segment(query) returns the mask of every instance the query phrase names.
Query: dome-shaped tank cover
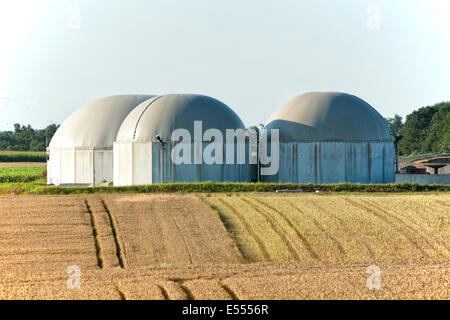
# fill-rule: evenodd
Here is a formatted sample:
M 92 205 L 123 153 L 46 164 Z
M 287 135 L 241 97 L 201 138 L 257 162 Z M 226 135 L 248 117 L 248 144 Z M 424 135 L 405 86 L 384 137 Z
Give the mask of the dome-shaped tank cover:
M 245 128 L 243 123 L 239 117 L 233 110 L 223 103 L 211 97 L 193 94 L 169 94 L 155 97 L 144 101 L 131 112 L 124 121 L 118 132 L 116 142 L 157 142 L 155 137 L 159 136 L 162 141 L 170 141 L 172 133 L 175 129 L 187 129 L 193 139 L 194 133 L 194 121 L 202 121 L 202 127 L 203 131 L 212 128 L 219 129 L 225 137 L 225 129 L 232 129 Z
M 58 129 L 50 142 L 49 147 L 62 148 L 111 148 L 123 121 L 130 112 L 143 101 L 153 97 L 152 95 L 118 95 L 98 99 L 89 103 L 72 113 L 61 125 Z
M 350 94 L 330 92 L 311 92 L 293 98 L 277 110 L 269 119 L 266 124 L 266 129 L 279 129 L 280 143 L 295 142 L 343 141 L 355 142 L 368 141 L 392 141 L 388 125 L 385 120 L 376 110 L 363 100 Z

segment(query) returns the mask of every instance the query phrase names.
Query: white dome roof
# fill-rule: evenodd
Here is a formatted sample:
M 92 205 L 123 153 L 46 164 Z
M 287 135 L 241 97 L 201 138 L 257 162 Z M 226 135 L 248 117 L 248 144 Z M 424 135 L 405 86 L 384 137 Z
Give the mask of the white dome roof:
M 87 104 L 74 112 L 63 122 L 54 135 L 48 147 L 59 148 L 71 148 L 75 147 L 84 148 L 111 148 L 121 124 L 128 114 L 132 110 L 143 101 L 153 96 L 150 95 L 117 95 L 98 99 Z
M 269 118 L 266 125 L 266 129 L 279 129 L 280 142 L 305 142 L 328 141 L 352 141 L 356 142 L 365 141 L 392 141 L 388 125 L 384 118 L 372 107 L 368 103 L 357 97 L 349 94 L 330 92 L 312 92 L 295 97 L 280 108 Z
M 241 120 L 233 110 L 223 103 L 213 98 L 207 96 L 191 94 L 170 94 L 152 98 L 143 102 L 138 106 L 127 116 L 119 130 L 117 137 L 117 142 L 128 142 L 132 141 L 141 142 L 156 142 L 156 135 L 159 135 L 163 141 L 170 141 L 173 130 L 180 128 L 187 129 L 191 134 L 193 140 L 194 126 L 194 121 L 202 121 L 202 127 L 204 131 L 210 128 L 216 128 L 222 131 L 225 139 L 225 130 L 230 129 L 245 128 Z

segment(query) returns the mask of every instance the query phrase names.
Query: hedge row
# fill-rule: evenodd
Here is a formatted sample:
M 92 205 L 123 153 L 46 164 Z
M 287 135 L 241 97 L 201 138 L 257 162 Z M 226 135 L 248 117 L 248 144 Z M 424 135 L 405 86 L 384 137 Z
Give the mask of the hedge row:
M 46 153 L 44 152 L 0 152 L 0 162 L 46 162 Z
M 450 191 L 450 185 L 429 185 L 411 184 L 407 183 L 403 184 L 325 184 L 321 185 L 309 184 L 287 184 L 265 183 L 219 183 L 205 182 L 203 183 L 171 183 L 133 186 L 119 187 L 108 186 L 90 187 L 57 187 L 43 186 L 32 189 L 31 193 L 38 194 L 84 194 L 107 193 L 170 193 L 174 192 L 187 193 L 221 193 L 244 192 L 263 192 L 290 191 L 313 192 L 319 191 L 330 192 L 417 192 L 440 191 Z

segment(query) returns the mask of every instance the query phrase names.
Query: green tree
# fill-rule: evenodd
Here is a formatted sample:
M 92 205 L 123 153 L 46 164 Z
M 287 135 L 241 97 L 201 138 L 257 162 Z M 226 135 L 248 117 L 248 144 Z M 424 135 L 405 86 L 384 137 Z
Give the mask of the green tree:
M 446 152 L 450 150 L 450 102 L 444 102 L 434 105 L 421 108 L 409 114 L 406 118 L 402 132 L 404 137 L 399 144 L 399 152 L 403 155 L 408 155 L 421 153 L 440 152 Z
M 0 133 L 0 150 L 19 151 L 45 151 L 47 146 L 46 147 L 46 142 L 49 142 L 58 128 L 58 125 L 54 124 L 48 126 L 44 129 L 40 130 L 36 130 L 31 127 L 31 125 L 24 126 L 17 123 L 14 126 L 14 131 L 7 131 Z
M 388 123 L 392 136 L 395 137 L 396 137 L 403 133 L 402 132 L 404 125 L 402 118 L 402 117 L 396 114 L 395 114 L 394 118 L 386 118 L 387 123 Z

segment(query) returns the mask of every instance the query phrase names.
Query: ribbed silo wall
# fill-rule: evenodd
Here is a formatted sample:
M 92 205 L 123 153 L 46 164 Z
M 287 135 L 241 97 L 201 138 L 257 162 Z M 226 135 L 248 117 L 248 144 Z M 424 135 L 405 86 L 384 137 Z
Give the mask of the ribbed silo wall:
M 164 146 L 159 143 L 152 143 L 152 179 L 153 183 L 168 182 L 199 182 L 203 181 L 226 182 L 250 182 L 256 180 L 256 165 L 249 164 L 249 158 L 248 145 L 245 146 L 246 159 L 244 164 L 237 164 L 237 146 L 234 147 L 234 164 L 226 164 L 226 145 L 223 144 L 223 159 L 224 164 L 209 164 L 205 163 L 203 158 L 202 164 L 194 164 L 194 144 L 190 143 L 191 151 L 191 164 L 179 164 L 177 165 L 172 162 L 171 155 L 174 145 L 166 142 Z M 208 143 L 203 143 L 202 153 L 205 149 Z
M 344 182 L 353 183 L 387 183 L 394 182 L 394 148 L 393 143 L 387 142 L 316 142 L 294 143 L 280 143 L 279 152 L 279 170 L 278 174 L 270 176 L 262 176 L 262 180 L 266 182 L 295 183 L 310 183 L 323 184 Z
M 235 164 L 206 164 L 203 160 L 203 164 L 194 164 L 194 143 L 187 144 L 191 149 L 191 164 L 180 164 L 176 165 L 172 160 L 171 154 L 174 147 L 174 143 L 167 143 L 152 142 L 150 143 L 114 143 L 114 185 L 118 186 L 173 182 L 193 182 L 210 181 L 219 182 L 223 181 L 236 182 L 248 182 L 256 180 L 256 165 L 250 165 L 248 159 L 248 147 L 246 144 L 246 160 L 245 164 L 237 164 L 237 150 L 234 151 Z M 224 163 L 226 158 L 225 145 L 224 145 Z M 208 143 L 203 143 L 203 151 Z
M 63 148 L 49 148 L 49 159 L 47 163 L 48 171 L 48 184 L 61 185 L 90 185 L 94 184 L 93 149 Z M 112 162 L 111 164 L 111 170 L 112 168 Z

